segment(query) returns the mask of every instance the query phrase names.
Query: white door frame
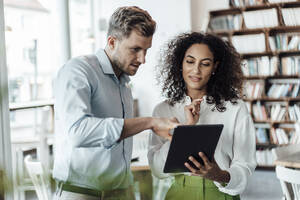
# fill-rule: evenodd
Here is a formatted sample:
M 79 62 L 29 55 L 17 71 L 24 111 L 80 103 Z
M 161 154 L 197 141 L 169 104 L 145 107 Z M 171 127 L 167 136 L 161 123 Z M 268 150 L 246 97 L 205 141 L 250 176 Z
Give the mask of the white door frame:
M 9 113 L 8 87 L 7 67 L 6 62 L 5 38 L 4 10 L 3 1 L 4 0 L 0 0 L 0 73 L 0 131 L 0 174 L 4 175 L 0 179 L 3 178 L 4 186 L 5 188 L 0 188 L 0 192 L 4 190 L 4 200 L 13 200 L 12 171 L 11 145 L 10 136 Z M 0 186 L 1 187 L 1 182 Z

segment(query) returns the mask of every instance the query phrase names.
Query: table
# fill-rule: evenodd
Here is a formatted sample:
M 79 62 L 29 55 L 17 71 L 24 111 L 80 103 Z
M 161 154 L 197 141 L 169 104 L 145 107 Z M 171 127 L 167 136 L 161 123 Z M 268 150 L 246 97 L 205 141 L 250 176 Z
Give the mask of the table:
M 281 158 L 280 158 L 277 160 L 275 162 L 276 165 L 280 165 L 286 167 L 295 168 L 299 168 L 300 170 L 300 152 L 299 152 L 292 154 L 288 156 Z

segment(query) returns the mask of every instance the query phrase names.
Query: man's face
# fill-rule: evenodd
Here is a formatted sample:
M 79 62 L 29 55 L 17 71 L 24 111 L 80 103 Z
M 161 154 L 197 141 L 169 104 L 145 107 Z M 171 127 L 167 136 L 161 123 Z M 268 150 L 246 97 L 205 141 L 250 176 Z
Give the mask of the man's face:
M 112 51 L 111 57 L 111 61 L 114 67 L 130 76 L 135 75 L 140 65 L 145 63 L 145 57 L 148 49 L 151 47 L 152 43 L 152 36 L 148 37 L 145 37 L 133 30 L 129 36 L 128 38 L 116 39 L 115 37 L 114 45 Z

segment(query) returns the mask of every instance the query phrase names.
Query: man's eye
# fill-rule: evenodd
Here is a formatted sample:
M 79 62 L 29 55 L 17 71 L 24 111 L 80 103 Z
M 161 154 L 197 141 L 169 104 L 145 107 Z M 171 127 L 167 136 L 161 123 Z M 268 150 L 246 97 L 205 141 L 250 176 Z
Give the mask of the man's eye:
M 133 52 L 137 52 L 141 49 L 139 48 L 133 48 L 132 50 Z

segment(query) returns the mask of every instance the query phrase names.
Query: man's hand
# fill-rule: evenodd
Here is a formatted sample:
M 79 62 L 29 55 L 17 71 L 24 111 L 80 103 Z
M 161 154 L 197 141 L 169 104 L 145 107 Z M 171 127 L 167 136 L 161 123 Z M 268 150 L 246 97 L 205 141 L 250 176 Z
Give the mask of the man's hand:
M 178 121 L 175 117 L 170 119 L 168 118 L 152 118 L 152 128 L 153 132 L 154 132 L 158 135 L 169 140 L 173 139 L 172 138 L 172 136 L 170 134 L 170 130 L 173 129 L 179 125 L 179 123 Z
M 203 99 L 194 99 L 191 104 L 184 107 L 185 116 L 186 120 L 186 125 L 193 125 L 197 123 L 199 119 L 200 115 L 199 116 L 200 109 L 200 105 Z

